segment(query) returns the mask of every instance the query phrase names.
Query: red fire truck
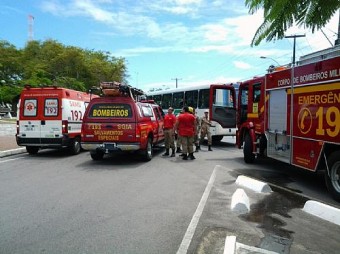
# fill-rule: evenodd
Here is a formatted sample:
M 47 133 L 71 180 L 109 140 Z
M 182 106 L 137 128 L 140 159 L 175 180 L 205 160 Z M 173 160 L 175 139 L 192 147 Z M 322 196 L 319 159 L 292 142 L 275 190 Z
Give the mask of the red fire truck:
M 237 112 L 236 123 L 238 128 L 236 145 L 243 150 L 245 163 L 252 163 L 257 157 L 262 156 L 273 158 L 310 171 L 325 170 L 326 185 L 332 195 L 335 199 L 340 200 L 340 46 L 330 49 L 326 53 L 320 52 L 312 57 L 304 59 L 294 67 L 277 70 L 273 70 L 265 75 L 241 83 L 239 87 L 237 103 L 234 108 Z M 215 117 L 215 112 L 211 111 L 211 119 L 217 121 L 223 126 L 229 125 L 233 114 L 229 114 L 231 117 L 226 117 L 227 122 L 223 122 L 220 117 Z

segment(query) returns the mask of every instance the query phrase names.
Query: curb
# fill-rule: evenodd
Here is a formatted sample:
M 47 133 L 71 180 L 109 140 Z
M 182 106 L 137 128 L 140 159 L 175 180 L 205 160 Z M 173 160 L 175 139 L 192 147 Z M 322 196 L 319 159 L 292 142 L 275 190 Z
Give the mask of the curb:
M 338 225 L 340 226 L 340 209 L 327 205 L 316 201 L 310 200 L 305 203 L 303 210 L 302 208 L 302 210 L 310 214 L 318 217 L 322 219 Z
M 340 226 L 340 209 L 323 203 L 319 201 L 307 200 L 305 204 L 302 210 L 303 211 L 319 218 Z M 236 184 L 252 190 L 256 192 L 264 193 L 268 193 L 272 192 L 271 188 L 268 184 L 249 177 L 243 176 L 242 175 L 237 177 Z M 235 211 L 238 212 L 238 210 L 234 207 L 247 207 L 247 202 L 249 206 L 249 200 L 247 195 L 244 191 L 244 194 L 236 194 L 237 190 L 233 196 L 231 209 L 235 208 Z M 275 185 L 272 187 L 278 188 L 282 190 L 289 191 L 285 189 Z M 304 197 L 303 195 L 293 192 L 293 194 L 298 195 Z M 310 199 L 312 198 L 306 197 L 306 199 Z M 235 195 L 235 200 L 233 199 Z
M 0 151 L 0 158 L 13 155 L 24 153 L 26 152 L 26 148 L 16 148 L 18 149 L 13 149 L 4 151 Z
M 268 184 L 252 178 L 245 176 L 241 175 L 237 177 L 236 184 L 247 188 L 259 193 L 268 193 L 272 192 L 272 190 Z

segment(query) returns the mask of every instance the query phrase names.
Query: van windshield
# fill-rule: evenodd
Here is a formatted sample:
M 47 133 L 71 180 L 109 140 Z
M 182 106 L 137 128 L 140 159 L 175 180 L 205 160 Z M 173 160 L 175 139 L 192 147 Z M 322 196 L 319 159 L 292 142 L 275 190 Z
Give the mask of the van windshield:
M 96 104 L 93 104 L 89 112 L 89 117 L 92 118 L 131 118 L 132 116 L 132 112 L 131 105 L 129 104 L 125 104 L 119 103 L 121 104 L 105 103 L 100 103 Z

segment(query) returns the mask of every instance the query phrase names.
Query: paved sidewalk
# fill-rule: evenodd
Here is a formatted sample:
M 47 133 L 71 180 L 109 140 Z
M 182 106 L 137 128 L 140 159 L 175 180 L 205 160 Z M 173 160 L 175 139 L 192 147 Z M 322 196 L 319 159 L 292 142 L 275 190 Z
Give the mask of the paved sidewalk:
M 15 137 L 16 129 L 16 122 L 14 121 L 2 120 L 1 118 L 0 123 L 0 157 L 9 156 L 9 155 L 21 153 L 26 151 L 25 147 L 21 147 L 17 145 Z

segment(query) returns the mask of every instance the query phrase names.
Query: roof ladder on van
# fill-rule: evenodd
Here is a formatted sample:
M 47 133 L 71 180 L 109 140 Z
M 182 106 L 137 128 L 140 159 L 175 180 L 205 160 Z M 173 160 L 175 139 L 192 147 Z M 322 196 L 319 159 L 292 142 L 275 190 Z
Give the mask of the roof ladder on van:
M 141 89 L 135 88 L 131 86 L 121 83 L 114 81 L 112 82 L 102 82 L 100 83 L 100 87 L 102 91 L 105 96 L 111 96 L 115 97 L 120 96 L 128 96 L 135 100 L 137 100 L 139 96 L 145 95 L 145 94 Z

